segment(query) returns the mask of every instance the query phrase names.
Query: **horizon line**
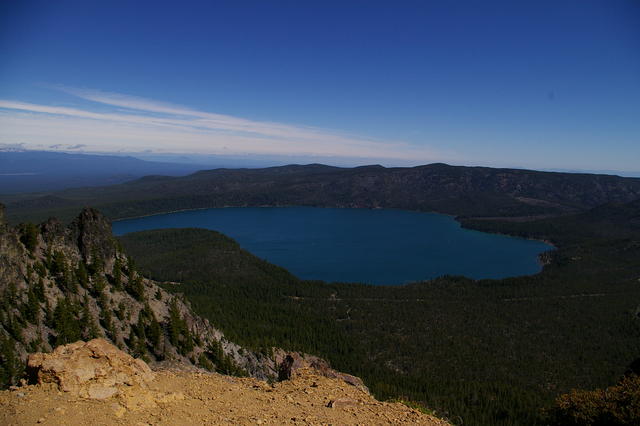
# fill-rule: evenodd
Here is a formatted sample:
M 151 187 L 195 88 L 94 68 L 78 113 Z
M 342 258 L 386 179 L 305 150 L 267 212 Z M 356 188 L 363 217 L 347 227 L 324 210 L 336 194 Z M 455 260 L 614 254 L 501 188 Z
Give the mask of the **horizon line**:
M 277 167 L 318 165 L 348 169 L 352 168 L 378 166 L 386 169 L 399 168 L 413 168 L 440 164 L 452 167 L 487 168 L 495 169 L 516 170 L 556 173 L 607 175 L 632 178 L 640 178 L 640 171 L 601 169 L 547 168 L 537 168 L 520 165 L 504 165 L 468 163 L 454 163 L 443 161 L 423 162 L 400 165 L 393 165 L 383 160 L 390 160 L 383 158 L 349 157 L 337 156 L 316 156 L 292 154 L 260 154 L 256 153 L 234 154 L 182 153 L 178 152 L 160 153 L 155 152 L 125 151 L 112 152 L 106 151 L 86 151 L 78 149 L 38 149 L 25 148 L 20 144 L 0 144 L 0 153 L 13 152 L 40 152 L 96 156 L 129 157 L 148 162 L 182 164 L 191 164 L 195 166 L 214 166 L 216 167 L 197 170 L 236 169 L 256 169 Z M 200 156 L 212 158 L 232 159 L 238 161 L 260 161 L 267 164 L 238 166 L 221 166 L 193 161 L 173 161 L 152 159 L 148 157 L 166 157 L 170 160 L 172 157 L 193 158 Z M 302 162 L 286 162 L 287 158 L 297 158 Z M 335 163 L 323 162 L 332 158 L 339 161 Z M 344 164 L 350 160 L 352 164 Z M 382 162 L 375 162 L 382 159 Z M 363 160 L 358 162 L 354 160 Z

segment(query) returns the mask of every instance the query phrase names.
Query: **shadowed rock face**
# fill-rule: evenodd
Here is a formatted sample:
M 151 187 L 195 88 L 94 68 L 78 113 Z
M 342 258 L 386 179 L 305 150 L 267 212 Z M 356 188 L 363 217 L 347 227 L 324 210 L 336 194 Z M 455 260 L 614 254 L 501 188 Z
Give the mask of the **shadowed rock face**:
M 72 241 L 77 242 L 77 245 L 85 262 L 94 262 L 93 256 L 98 256 L 102 262 L 112 258 L 115 254 L 115 249 L 111 231 L 111 223 L 99 212 L 92 208 L 84 208 L 80 214 L 72 223 L 70 227 Z
M 56 383 L 60 390 L 85 398 L 96 399 L 105 399 L 118 393 L 121 386 L 128 386 L 139 385 L 144 387 L 154 379 L 154 374 L 145 362 L 139 359 L 135 359 L 103 339 L 94 339 L 88 342 L 79 341 L 71 344 L 57 347 L 51 354 L 41 353 L 31 354 L 28 359 L 28 370 L 33 381 L 39 384 L 48 383 Z

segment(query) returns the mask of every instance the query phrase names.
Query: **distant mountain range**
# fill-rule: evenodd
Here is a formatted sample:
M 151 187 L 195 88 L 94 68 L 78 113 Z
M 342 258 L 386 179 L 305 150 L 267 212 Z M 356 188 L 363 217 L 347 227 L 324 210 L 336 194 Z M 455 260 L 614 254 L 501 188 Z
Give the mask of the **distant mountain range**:
M 607 203 L 626 203 L 640 198 L 640 178 L 627 178 L 611 175 L 579 174 L 496 168 L 453 166 L 438 163 L 408 168 L 387 168 L 377 165 L 348 168 L 333 167 L 319 164 L 295 165 L 257 169 L 218 169 L 202 171 L 183 177 L 147 176 L 133 181 L 109 186 L 73 189 L 3 197 L 10 221 L 41 220 L 52 215 L 66 219 L 73 218 L 84 205 L 96 207 L 113 219 L 187 209 L 232 206 L 278 206 L 291 205 L 357 208 L 396 208 L 424 211 L 433 211 L 466 217 L 497 217 L 521 220 L 580 212 Z
M 17 150 L 0 150 L 0 194 L 12 194 L 25 192 L 48 191 L 74 187 L 110 185 L 124 182 L 152 174 L 160 174 L 170 176 L 178 176 L 188 174 L 207 167 L 195 164 L 145 161 L 129 156 L 105 155 L 77 154 L 58 152 Z

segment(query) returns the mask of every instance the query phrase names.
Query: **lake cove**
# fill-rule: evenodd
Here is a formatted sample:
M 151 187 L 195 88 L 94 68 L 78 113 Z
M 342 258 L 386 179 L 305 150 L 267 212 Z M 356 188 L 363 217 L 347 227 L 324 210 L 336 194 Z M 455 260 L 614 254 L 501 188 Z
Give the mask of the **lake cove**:
M 538 273 L 541 268 L 537 255 L 553 248 L 542 242 L 464 229 L 452 217 L 440 214 L 395 210 L 343 209 L 303 207 L 243 207 L 184 211 L 117 221 L 112 224 L 115 235 L 151 229 L 196 227 L 216 230 L 238 241 L 241 246 L 253 254 L 288 270 L 300 278 L 333 282 L 355 282 L 392 285 L 429 279 L 444 275 L 462 275 L 472 278 L 500 278 Z

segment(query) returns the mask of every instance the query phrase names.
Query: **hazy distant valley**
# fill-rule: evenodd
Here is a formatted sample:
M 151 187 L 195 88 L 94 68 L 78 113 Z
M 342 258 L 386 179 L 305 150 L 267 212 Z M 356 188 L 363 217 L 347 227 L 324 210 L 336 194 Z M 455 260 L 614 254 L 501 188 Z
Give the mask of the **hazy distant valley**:
M 190 174 L 205 167 L 201 165 L 146 161 L 129 156 L 77 154 L 60 152 L 21 150 L 0 150 L 0 194 L 15 194 L 29 192 L 49 191 L 75 187 L 100 186 L 122 183 L 148 175 L 155 175 L 176 176 Z

